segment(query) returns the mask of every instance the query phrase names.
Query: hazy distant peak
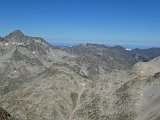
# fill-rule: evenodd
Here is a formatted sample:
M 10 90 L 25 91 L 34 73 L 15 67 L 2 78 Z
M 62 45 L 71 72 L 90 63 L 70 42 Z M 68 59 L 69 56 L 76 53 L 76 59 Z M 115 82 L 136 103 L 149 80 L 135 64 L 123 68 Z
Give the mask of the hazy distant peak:
M 117 45 L 111 48 L 113 48 L 119 50 L 127 50 L 125 48 L 119 45 Z
M 131 51 L 138 50 L 142 50 L 138 48 L 136 48 Z
M 100 47 L 107 47 L 107 46 L 103 44 L 99 44 L 87 43 L 87 46 L 91 46 Z
M 81 44 L 77 45 L 80 47 L 84 47 L 89 48 L 87 47 L 93 48 L 91 47 L 96 48 L 94 47 L 100 48 L 98 47 L 103 48 L 109 47 L 103 44 L 97 44 L 91 43 L 87 43 L 85 44 Z

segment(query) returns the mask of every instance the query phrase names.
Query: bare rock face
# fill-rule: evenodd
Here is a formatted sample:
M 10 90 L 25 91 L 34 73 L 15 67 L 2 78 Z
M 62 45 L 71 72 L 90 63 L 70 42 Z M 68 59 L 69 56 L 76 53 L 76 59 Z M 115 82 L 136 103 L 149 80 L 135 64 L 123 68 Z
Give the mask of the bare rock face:
M 62 49 L 58 49 L 48 44 L 44 39 L 36 37 L 30 37 L 25 35 L 20 31 L 18 30 L 1 39 L 0 42 L 0 104 L 0 120 L 14 120 L 16 119 L 10 116 L 14 116 L 20 120 L 77 120 L 159 120 L 160 116 L 160 104 L 159 100 L 160 96 L 159 92 L 160 88 L 160 59 L 159 57 L 147 62 L 138 62 L 140 59 L 130 51 L 126 51 L 123 47 L 119 46 L 112 47 L 108 47 L 104 45 L 88 44 L 81 45 L 74 47 Z M 8 114 L 5 110 L 6 110 L 10 113 Z
M 149 62 L 141 62 L 137 63 L 134 67 L 135 70 L 136 68 L 136 72 L 142 75 L 143 76 L 144 75 L 145 76 L 149 75 L 147 76 L 152 75 L 156 73 L 160 72 L 159 65 L 160 67 L 160 57 L 158 57 L 154 59 Z

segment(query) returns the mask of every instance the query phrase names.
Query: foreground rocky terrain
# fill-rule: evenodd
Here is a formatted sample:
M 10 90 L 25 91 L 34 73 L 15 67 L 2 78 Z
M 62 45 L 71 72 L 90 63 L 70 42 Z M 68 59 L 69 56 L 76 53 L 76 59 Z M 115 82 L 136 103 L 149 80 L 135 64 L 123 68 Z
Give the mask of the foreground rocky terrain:
M 104 45 L 88 44 L 83 45 L 83 44 L 69 48 L 60 49 L 47 43 L 44 39 L 37 37 L 30 37 L 25 35 L 20 31 L 18 30 L 11 33 L 5 37 L 0 39 L 0 108 L 0 120 L 10 120 L 14 119 L 23 120 L 159 120 L 160 118 L 160 57 L 157 57 L 160 55 L 159 48 L 156 49 L 156 55 L 154 50 L 150 50 L 151 55 L 136 50 L 128 51 L 124 48 L 120 46 L 110 47 Z M 4 118 L 3 116 L 10 116 Z
M 2 108 L 0 108 L 0 120 L 17 120 L 17 119 L 11 116 L 7 111 Z

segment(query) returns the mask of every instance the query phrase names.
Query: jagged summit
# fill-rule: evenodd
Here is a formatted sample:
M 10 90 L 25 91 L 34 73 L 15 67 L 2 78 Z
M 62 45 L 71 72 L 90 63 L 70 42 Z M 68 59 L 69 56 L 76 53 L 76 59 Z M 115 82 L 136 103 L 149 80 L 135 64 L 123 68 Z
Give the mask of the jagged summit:
M 16 30 L 10 33 L 10 34 L 3 38 L 9 39 L 13 39 L 11 38 L 18 39 L 19 39 L 23 37 L 24 36 L 23 32 L 20 31 L 20 30 Z
M 39 44 L 41 42 L 47 44 L 47 43 L 43 38 L 39 37 L 33 37 L 26 35 L 20 30 L 16 30 L 12 32 L 6 36 L 4 38 L 10 41 L 15 42 L 31 43 L 36 42 L 38 43 L 39 40 Z
M 23 43 L 21 42 L 25 43 L 28 42 L 29 39 L 26 35 L 22 34 L 24 33 L 19 30 L 16 30 L 12 32 L 6 36 L 4 38 L 9 41 L 9 43 L 13 44 L 16 43 Z
M 33 52 L 37 51 L 38 53 L 45 54 L 49 51 L 50 47 L 52 49 L 53 47 L 42 38 L 38 37 L 33 37 L 26 35 L 21 31 L 20 30 L 16 30 L 12 32 L 6 36 L 7 37 L 2 38 L 2 40 L 0 39 L 2 41 L 3 40 L 3 43 L 1 43 L 1 46 L 4 46 L 9 48 L 12 47 L 24 47 L 28 49 L 28 50 L 32 52 L 35 51 Z
M 24 35 L 22 31 L 20 30 L 15 30 L 15 31 L 11 33 L 11 34 Z
M 46 42 L 43 38 L 39 37 L 34 37 L 26 35 L 20 30 L 16 30 L 12 32 L 3 38 L 13 40 L 18 39 L 16 40 L 20 39 L 19 40 L 21 39 L 28 38 L 35 40 L 40 40 L 42 42 Z

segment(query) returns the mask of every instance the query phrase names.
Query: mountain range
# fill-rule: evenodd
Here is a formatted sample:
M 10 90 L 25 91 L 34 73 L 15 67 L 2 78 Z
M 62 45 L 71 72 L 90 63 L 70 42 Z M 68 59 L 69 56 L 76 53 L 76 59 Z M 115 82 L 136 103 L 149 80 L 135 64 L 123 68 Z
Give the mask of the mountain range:
M 118 45 L 113 47 L 102 45 L 88 43 L 70 47 L 60 48 L 57 46 L 51 45 L 42 38 L 38 37 L 31 37 L 26 35 L 19 30 L 17 30 L 4 37 L 0 37 L 0 114 L 0 120 L 12 120 L 16 119 L 21 120 L 159 120 L 160 118 L 160 71 L 160 48 L 140 49 L 134 49 L 130 51 L 127 50 L 123 47 Z

